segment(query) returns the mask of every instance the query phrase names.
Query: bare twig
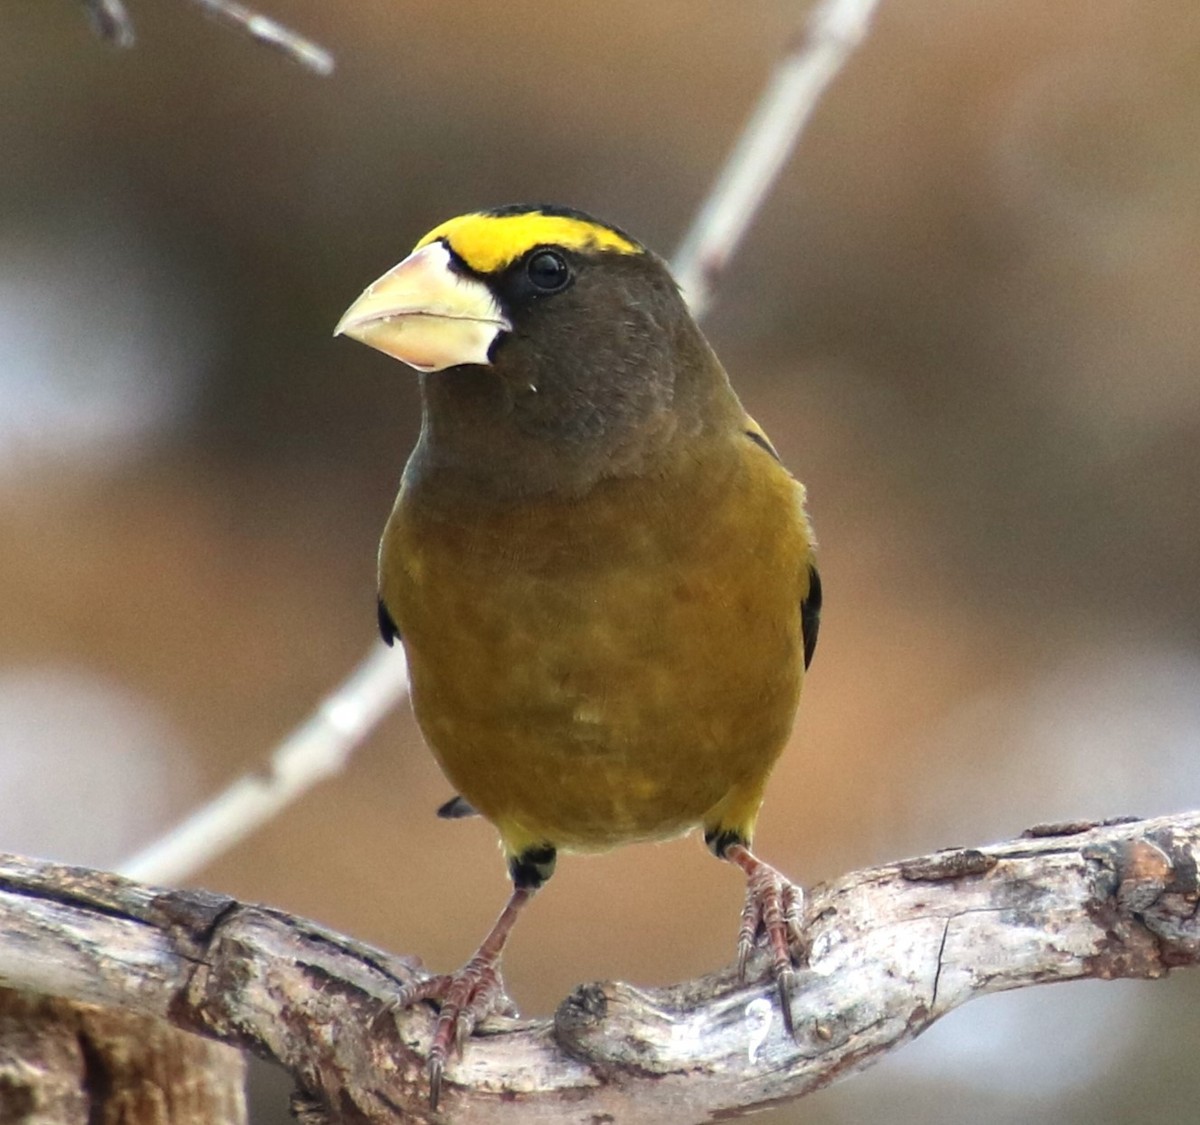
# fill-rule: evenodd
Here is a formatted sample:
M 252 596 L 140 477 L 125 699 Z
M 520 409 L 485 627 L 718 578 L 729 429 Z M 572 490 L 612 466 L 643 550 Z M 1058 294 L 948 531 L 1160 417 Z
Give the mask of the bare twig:
M 331 74 L 334 68 L 334 61 L 330 52 L 274 20 L 231 0 L 189 0 L 213 18 L 249 36 L 258 42 L 281 52 L 302 65 L 322 75 Z
M 228 849 L 320 781 L 341 771 L 350 754 L 407 691 L 407 667 L 402 648 L 389 649 L 380 644 L 339 687 L 322 701 L 315 712 L 274 751 L 265 772 L 247 774 L 137 855 L 122 864 L 119 871 L 128 878 L 176 882 Z
M 822 0 L 810 14 L 805 31 L 781 60 L 719 176 L 675 254 L 673 271 L 696 317 L 707 312 L 715 284 L 752 223 L 824 93 L 865 37 L 878 0 Z
M 808 1092 L 858 1069 L 910 1040 L 945 1013 L 977 996 L 1056 980 L 1162 977 L 1170 968 L 1200 963 L 1200 811 L 1170 817 L 1097 826 L 1064 825 L 1065 835 L 1030 835 L 1001 845 L 955 850 L 852 874 L 812 891 L 806 921 L 809 955 L 793 996 L 794 1039 L 785 1032 L 772 983 L 739 983 L 731 969 L 670 988 L 647 990 L 611 983 L 580 986 L 563 1002 L 552 1021 L 491 1020 L 447 1069 L 442 1109 L 455 1122 L 646 1122 L 669 1125 L 726 1117 Z M 275 1059 L 292 1072 L 305 1102 L 334 1122 L 429 1121 L 424 1064 L 433 1020 L 427 1008 L 393 1010 L 397 986 L 414 979 L 414 962 L 383 954 L 286 914 L 203 893 L 156 890 L 97 873 L 0 856 L 0 983 L 152 1016 Z
M 705 312 L 717 274 L 732 256 L 766 196 L 818 100 L 864 36 L 877 0 L 824 0 L 810 17 L 808 34 L 780 62 L 714 187 L 699 211 L 675 258 L 674 271 L 698 318 Z M 188 820 L 120 868 L 127 875 L 166 882 L 181 879 L 266 822 L 289 800 L 247 801 L 242 795 L 262 782 L 253 776 L 239 780 Z M 354 708 L 353 692 L 360 689 L 388 702 L 380 708 L 372 707 L 372 725 L 408 694 L 407 670 L 401 663 L 387 662 L 375 648 L 318 711 L 318 715 L 331 704 Z M 356 745 L 369 733 L 370 726 L 345 734 L 332 723 L 321 728 L 329 743 L 313 760 L 345 764 Z M 300 768 L 287 749 L 296 736 L 272 755 L 276 773 Z M 332 771 L 325 769 L 321 774 L 297 782 L 288 792 L 297 796 Z M 219 838 L 209 835 L 211 824 L 222 825 Z M 320 738 L 309 722 L 303 729 Z
M 133 25 L 122 0 L 82 0 L 92 28 L 98 36 L 117 47 L 125 48 L 133 46 L 136 38 Z
M 265 45 L 276 49 L 301 65 L 321 75 L 329 75 L 334 69 L 333 56 L 329 51 L 271 18 L 231 0 L 189 0 L 213 18 Z M 100 37 L 120 47 L 131 47 L 135 41 L 134 27 L 122 0 L 82 0 L 92 26 Z

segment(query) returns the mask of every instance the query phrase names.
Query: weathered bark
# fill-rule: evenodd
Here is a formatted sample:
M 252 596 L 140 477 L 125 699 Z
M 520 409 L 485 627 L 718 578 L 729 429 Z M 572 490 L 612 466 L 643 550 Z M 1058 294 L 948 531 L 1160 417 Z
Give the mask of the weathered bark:
M 441 1120 L 695 1123 L 794 1098 L 863 1066 L 918 1034 L 944 1013 L 978 995 L 1055 980 L 1157 976 L 1200 959 L 1199 813 L 1119 824 L 1043 826 L 1008 844 L 948 852 L 849 875 L 812 891 L 807 911 L 808 964 L 800 973 L 794 1006 L 795 1040 L 786 1035 L 768 983 L 740 984 L 729 970 L 670 988 L 647 990 L 611 983 L 582 986 L 564 1001 L 553 1021 L 492 1021 L 447 1071 Z M 427 1109 L 424 1061 L 432 1025 L 428 1008 L 394 1012 L 388 1006 L 398 987 L 419 971 L 411 960 L 385 954 L 280 912 L 198 892 L 161 891 L 99 873 L 0 856 L 0 982 L 151 1017 L 277 1060 L 295 1076 L 308 1121 L 375 1122 L 434 1119 Z
M 244 1058 L 237 1050 L 174 1028 L 162 1020 L 131 1014 L 116 1008 L 98 1008 L 58 998 L 0 989 L 0 1122 L 9 1125 L 239 1125 L 245 1123 Z

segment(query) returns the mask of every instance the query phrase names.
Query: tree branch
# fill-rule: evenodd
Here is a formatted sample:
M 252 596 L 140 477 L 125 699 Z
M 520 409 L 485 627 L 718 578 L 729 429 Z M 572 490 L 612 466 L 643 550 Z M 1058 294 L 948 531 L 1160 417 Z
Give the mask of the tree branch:
M 88 18 L 94 32 L 102 39 L 120 48 L 132 47 L 136 39 L 134 27 L 122 0 L 82 0 Z
M 448 1069 L 443 1094 L 444 1117 L 463 1122 L 697 1122 L 794 1098 L 852 1072 L 916 1036 L 940 1016 L 978 995 L 1072 978 L 1154 978 L 1200 959 L 1200 811 L 1152 820 L 1042 826 L 1007 844 L 947 852 L 851 874 L 813 890 L 807 909 L 808 963 L 799 975 L 794 1014 L 796 1040 L 785 1035 L 769 983 L 740 984 L 730 970 L 660 990 L 610 983 L 583 985 L 565 999 L 552 1021 L 492 1020 Z M 396 988 L 420 972 L 413 960 L 388 955 L 281 912 L 195 891 L 160 891 L 107 874 L 0 856 L 0 983 L 151 1016 L 278 1061 L 295 1075 L 309 1120 L 375 1123 L 434 1119 L 427 1109 L 424 1071 L 431 1024 L 428 1008 L 392 1011 Z
M 169 883 L 183 880 L 263 825 L 316 784 L 342 771 L 356 749 L 393 707 L 406 697 L 408 690 L 407 662 L 401 645 L 389 648 L 377 640 L 369 653 L 349 675 L 322 699 L 315 711 L 276 747 L 265 766 L 243 775 L 216 796 L 120 865 L 119 872 L 128 878 Z
M 809 13 L 802 32 L 793 36 L 719 174 L 672 259 L 672 271 L 694 315 L 699 319 L 708 311 L 716 284 L 761 208 L 825 92 L 866 37 L 878 0 L 820 0 Z
M 55 1125 L 68 1121 L 113 1125 L 245 1125 L 245 1060 L 237 1050 L 168 1026 L 165 1022 L 112 1008 L 98 1008 L 57 998 L 0 989 L 0 1120 L 8 1125 Z
M 277 50 L 301 65 L 322 76 L 332 74 L 335 60 L 329 51 L 275 20 L 232 0 L 189 0 L 212 18 L 262 44 Z M 101 39 L 123 48 L 132 47 L 136 40 L 134 25 L 122 0 L 82 0 L 92 28 Z

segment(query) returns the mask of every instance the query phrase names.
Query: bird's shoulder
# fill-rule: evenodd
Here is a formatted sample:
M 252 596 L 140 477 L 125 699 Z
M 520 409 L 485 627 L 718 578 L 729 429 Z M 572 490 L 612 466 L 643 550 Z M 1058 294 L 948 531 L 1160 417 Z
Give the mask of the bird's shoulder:
M 759 426 L 746 417 L 722 434 L 704 436 L 655 472 L 602 481 L 583 496 L 543 496 L 501 505 L 443 488 L 429 488 L 427 479 L 406 480 L 385 531 L 380 553 L 380 592 L 399 629 L 407 633 L 411 615 L 426 616 L 445 601 L 444 613 L 467 597 L 484 600 L 497 614 L 512 600 L 550 597 L 551 591 L 572 599 L 575 591 L 586 590 L 597 607 L 606 602 L 605 590 L 619 601 L 646 601 L 648 613 L 663 587 L 705 590 L 704 598 L 720 598 L 720 590 L 751 581 L 769 593 L 776 612 L 796 612 L 808 591 L 813 539 L 804 507 L 804 488 L 784 467 Z

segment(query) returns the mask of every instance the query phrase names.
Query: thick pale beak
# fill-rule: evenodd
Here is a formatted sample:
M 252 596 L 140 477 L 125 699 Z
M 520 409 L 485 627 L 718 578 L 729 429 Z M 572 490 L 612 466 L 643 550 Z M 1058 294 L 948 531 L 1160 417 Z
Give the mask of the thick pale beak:
M 480 281 L 452 271 L 449 251 L 442 242 L 433 242 L 414 253 L 371 284 L 349 308 L 335 328 L 334 335 L 346 335 L 426 373 L 464 364 L 488 364 L 488 351 L 500 333 L 512 329 L 490 290 Z

